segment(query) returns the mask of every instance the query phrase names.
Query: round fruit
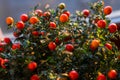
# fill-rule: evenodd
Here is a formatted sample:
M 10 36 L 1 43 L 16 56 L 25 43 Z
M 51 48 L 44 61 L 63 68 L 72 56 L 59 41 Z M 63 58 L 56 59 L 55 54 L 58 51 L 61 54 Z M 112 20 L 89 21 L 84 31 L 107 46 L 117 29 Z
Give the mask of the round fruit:
M 107 49 L 112 50 L 112 45 L 108 43 L 106 43 L 105 46 Z
M 111 6 L 107 6 L 105 7 L 104 7 L 103 11 L 105 15 L 107 15 L 111 14 L 112 10 L 112 7 Z
M 91 50 L 94 50 L 99 46 L 100 42 L 99 40 L 96 39 L 92 40 L 92 41 L 90 45 Z
M 11 41 L 10 38 L 6 37 L 5 39 L 4 37 L 4 42 L 8 44 L 12 42 Z
M 35 74 L 31 76 L 30 80 L 40 80 L 39 76 L 36 74 Z
M 37 63 L 35 62 L 30 62 L 28 65 L 28 69 L 32 71 L 36 69 L 37 67 Z
M 111 23 L 108 27 L 110 33 L 113 33 L 117 31 L 117 25 L 115 23 Z
M 56 27 L 56 23 L 54 22 L 50 22 L 49 26 L 51 27 L 49 28 L 55 29 Z
M 5 64 L 8 62 L 8 59 L 2 59 L 1 63 L 1 67 L 4 68 L 6 68 Z
M 13 24 L 14 23 L 14 19 L 11 17 L 7 17 L 6 20 L 6 24 L 9 25 Z
M 85 17 L 88 17 L 90 13 L 91 12 L 87 9 L 84 9 L 82 12 Z
M 24 29 L 25 25 L 23 21 L 20 21 L 16 23 L 16 25 L 17 29 L 21 30 Z
M 117 74 L 116 70 L 110 70 L 108 73 L 108 77 L 111 79 L 116 79 L 117 75 Z
M 70 17 L 70 13 L 71 12 L 67 11 L 62 12 L 65 14 L 69 17 Z
M 20 19 L 24 22 L 28 21 L 28 15 L 26 14 L 22 14 L 20 17 Z
M 4 48 L 2 47 L 0 47 L 0 52 L 3 52 L 4 50 Z
M 73 80 L 77 80 L 79 77 L 79 75 L 77 71 L 73 70 L 68 73 L 70 74 L 68 74 L 70 79 Z
M 31 24 L 37 24 L 35 23 L 39 22 L 39 20 L 36 16 L 32 16 L 29 21 Z
M 37 9 L 36 11 L 35 9 L 35 14 L 39 15 L 37 16 L 42 16 L 43 15 L 43 11 L 39 9 Z
M 56 46 L 57 45 L 53 42 L 51 42 L 48 44 L 48 48 L 52 51 L 55 50 Z
M 13 32 L 13 36 L 15 37 L 19 37 L 19 34 L 17 32 Z
M 34 31 L 33 30 L 32 35 L 37 36 L 39 36 L 39 32 L 38 31 Z
M 61 23 L 62 22 L 67 22 L 69 19 L 67 15 L 68 14 L 61 14 L 59 19 Z
M 104 20 L 100 20 L 97 22 L 97 26 L 100 28 L 105 28 L 106 26 L 106 21 Z
M 12 50 L 20 49 L 21 45 L 20 47 L 20 43 L 14 43 L 12 46 Z
M 47 11 L 48 12 L 44 12 L 43 16 L 48 17 L 50 17 L 51 13 Z
M 65 3 L 61 3 L 58 5 L 59 9 L 64 9 L 66 7 Z
M 56 44 L 60 44 L 60 41 L 58 37 L 56 39 L 55 37 L 55 42 Z
M 97 77 L 97 80 L 106 80 L 106 79 L 105 75 L 101 74 L 100 73 Z
M 72 52 L 74 50 L 74 46 L 71 44 L 66 44 L 65 50 L 66 49 L 68 51 Z

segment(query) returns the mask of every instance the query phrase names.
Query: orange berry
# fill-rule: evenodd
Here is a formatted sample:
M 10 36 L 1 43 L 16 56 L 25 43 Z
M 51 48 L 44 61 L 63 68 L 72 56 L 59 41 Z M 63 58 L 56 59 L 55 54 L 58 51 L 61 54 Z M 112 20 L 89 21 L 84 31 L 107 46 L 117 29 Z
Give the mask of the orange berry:
M 17 29 L 21 30 L 24 29 L 25 25 L 23 21 L 20 21 L 16 23 L 16 25 Z
M 67 15 L 68 14 L 61 14 L 59 19 L 61 23 L 62 22 L 67 22 L 69 19 Z
M 100 42 L 99 40 L 96 39 L 92 40 L 92 41 L 90 45 L 91 50 L 94 50 L 99 46 Z
M 14 23 L 14 19 L 11 17 L 7 17 L 6 20 L 6 24 L 9 25 L 13 24 Z
M 32 16 L 29 21 L 31 24 L 35 24 L 35 23 L 39 22 L 39 20 L 36 16 Z
M 103 11 L 105 15 L 107 15 L 111 14 L 112 10 L 112 7 L 111 6 L 107 6 L 105 7 L 104 7 Z

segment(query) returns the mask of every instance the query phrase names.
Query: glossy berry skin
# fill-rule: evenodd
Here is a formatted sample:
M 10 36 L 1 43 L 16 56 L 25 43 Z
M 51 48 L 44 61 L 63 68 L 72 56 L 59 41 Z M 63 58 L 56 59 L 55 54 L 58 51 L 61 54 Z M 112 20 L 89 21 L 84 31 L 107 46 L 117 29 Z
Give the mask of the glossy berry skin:
M 61 14 L 59 19 L 61 23 L 62 22 L 67 22 L 69 20 L 69 16 L 68 18 L 67 14 Z
M 4 42 L 7 44 L 11 43 L 11 39 L 7 37 L 5 39 L 4 37 Z
M 55 42 L 51 42 L 48 44 L 48 48 L 52 51 L 54 51 L 56 47 L 56 46 Z
M 32 24 L 35 24 L 39 22 L 39 20 L 36 16 L 32 16 L 29 21 L 31 25 Z
M 68 75 L 69 75 L 70 80 L 78 80 L 79 76 L 79 73 L 77 71 L 73 70 L 71 71 L 70 71 Z
M 111 14 L 112 12 L 112 7 L 110 6 L 105 6 L 103 10 L 104 14 L 107 15 Z
M 108 77 L 111 79 L 116 79 L 117 75 L 117 74 L 116 70 L 110 70 L 108 73 Z
M 104 74 L 100 74 L 98 75 L 96 80 L 106 80 L 106 78 Z
M 112 50 L 112 45 L 110 43 L 106 43 L 105 46 L 107 49 Z
M 33 31 L 32 34 L 34 36 L 39 36 L 39 32 L 37 31 Z
M 51 13 L 47 11 L 48 12 L 44 12 L 43 15 L 45 17 L 50 17 Z
M 2 59 L 1 63 L 1 67 L 5 69 L 6 68 L 5 64 L 10 60 L 6 59 Z
M 70 13 L 71 12 L 67 11 L 62 12 L 65 14 L 69 17 L 70 17 Z
M 111 23 L 108 27 L 110 33 L 113 33 L 117 31 L 117 25 L 115 23 Z
M 19 37 L 19 34 L 17 32 L 13 32 L 13 36 L 15 37 Z
M 39 9 L 38 9 L 36 10 L 35 11 L 35 15 L 36 13 L 39 17 L 43 15 L 43 11 Z
M 87 9 L 84 9 L 82 12 L 85 17 L 88 17 L 90 13 L 91 12 Z
M 74 50 L 74 46 L 71 44 L 66 44 L 65 49 L 68 51 L 72 52 Z
M 28 69 L 32 71 L 36 69 L 37 67 L 37 63 L 35 62 L 30 62 L 28 65 Z
M 21 45 L 20 47 L 20 43 L 14 43 L 12 46 L 12 50 L 20 49 Z
M 16 23 L 16 28 L 20 30 L 24 29 L 25 25 L 23 21 L 20 21 Z
M 14 19 L 11 17 L 7 17 L 6 20 L 6 24 L 8 25 L 12 25 L 14 23 Z
M 22 14 L 20 17 L 21 21 L 25 22 L 28 21 L 28 15 L 26 14 Z
M 59 9 L 64 9 L 66 7 L 65 3 L 61 3 L 58 5 Z
M 40 80 L 39 76 L 36 74 L 35 74 L 31 76 L 30 80 Z
M 100 28 L 105 28 L 106 26 L 106 21 L 104 20 L 100 20 L 97 22 L 97 26 Z
M 49 26 L 51 29 L 55 29 L 56 27 L 56 23 L 54 22 L 50 22 Z
M 90 49 L 94 51 L 97 47 L 98 49 L 98 47 L 100 43 L 100 41 L 96 39 L 92 40 L 92 41 L 90 45 Z

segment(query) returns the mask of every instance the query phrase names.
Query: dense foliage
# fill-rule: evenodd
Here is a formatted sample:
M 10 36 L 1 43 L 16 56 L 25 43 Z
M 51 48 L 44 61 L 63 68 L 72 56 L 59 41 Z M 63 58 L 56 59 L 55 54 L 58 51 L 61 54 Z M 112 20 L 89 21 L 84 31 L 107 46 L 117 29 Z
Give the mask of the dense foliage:
M 20 17 L 20 21 L 15 22 L 13 18 L 11 17 L 7 17 L 6 20 L 6 24 L 7 22 L 9 28 L 13 28 L 14 29 L 13 34 L 15 36 L 15 40 L 14 41 L 9 38 L 4 38 L 3 42 L 0 43 L 0 75 L 0 80 L 119 80 L 120 78 L 120 52 L 117 48 L 115 44 L 111 42 L 111 38 L 116 34 L 118 33 L 117 29 L 117 25 L 115 23 L 111 23 L 111 20 L 106 16 L 109 15 L 112 11 L 112 7 L 110 6 L 105 6 L 104 8 L 104 3 L 103 1 L 99 1 L 94 3 L 90 3 L 90 9 L 85 9 L 81 11 L 76 11 L 76 13 L 71 15 L 69 11 L 65 9 L 66 5 L 64 3 L 60 3 L 56 9 L 57 10 L 46 8 L 46 11 L 44 12 L 36 7 L 35 8 L 35 9 L 28 14 L 22 14 Z

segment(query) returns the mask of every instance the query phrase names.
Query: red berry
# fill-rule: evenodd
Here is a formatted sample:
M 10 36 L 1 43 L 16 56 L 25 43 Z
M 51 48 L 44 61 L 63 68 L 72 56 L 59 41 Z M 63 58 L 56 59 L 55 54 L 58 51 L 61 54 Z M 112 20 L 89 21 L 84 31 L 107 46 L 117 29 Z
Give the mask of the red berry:
M 106 26 L 106 21 L 104 20 L 100 20 L 97 22 L 97 26 L 100 28 L 105 28 Z
M 60 41 L 58 37 L 56 39 L 55 37 L 55 42 L 56 44 L 60 44 Z
M 43 15 L 43 11 L 39 9 L 37 9 L 36 11 L 35 9 L 35 14 L 39 15 L 37 16 L 42 16 Z
M 106 80 L 106 79 L 105 75 L 101 74 L 100 73 L 97 77 L 97 80 Z
M 40 80 L 39 76 L 36 74 L 35 74 L 31 76 L 30 80 Z
M 4 48 L 2 47 L 0 47 L 0 52 L 3 52 L 4 50 Z
M 20 49 L 21 45 L 20 47 L 20 43 L 14 43 L 12 46 L 12 50 Z
M 72 52 L 74 50 L 74 46 L 71 44 L 66 44 L 65 50 L 66 49 L 68 51 Z
M 56 44 L 54 42 L 50 42 L 48 45 L 48 48 L 52 51 L 54 51 L 56 47 Z
M 82 12 L 85 17 L 88 17 L 90 13 L 91 12 L 87 9 L 84 9 Z
M 113 33 L 117 31 L 117 25 L 115 23 L 111 23 L 108 27 L 110 33 Z
M 39 22 L 39 20 L 36 16 L 32 16 L 29 20 L 30 24 L 35 24 Z
M 28 65 L 28 69 L 32 71 L 36 69 L 37 67 L 37 63 L 35 62 L 30 62 Z
M 73 80 L 77 80 L 79 77 L 79 75 L 77 71 L 73 70 L 68 73 L 70 74 L 68 74 L 70 79 Z
M 49 28 L 55 29 L 56 27 L 56 23 L 54 22 L 50 22 L 49 26 L 51 27 Z
M 37 31 L 33 31 L 32 34 L 34 36 L 39 36 L 39 32 Z
M 70 17 L 70 13 L 71 12 L 67 11 L 62 12 L 65 14 L 69 17 Z
M 21 30 L 24 29 L 25 25 L 23 21 L 20 21 L 16 23 L 16 25 L 17 29 Z
M 5 39 L 4 37 L 4 42 L 8 44 L 12 42 L 11 41 L 10 38 L 6 37 Z
M 17 32 L 13 32 L 13 36 L 15 37 L 19 37 L 19 34 Z
M 103 10 L 104 14 L 107 15 L 111 14 L 112 10 L 112 7 L 110 6 L 106 6 Z
M 48 17 L 52 14 L 51 13 L 47 11 L 48 12 L 44 12 L 43 16 Z
M 20 17 L 20 19 L 24 22 L 28 21 L 28 15 L 26 14 L 22 14 Z
M 112 45 L 108 43 L 106 43 L 105 46 L 107 49 L 112 50 Z
M 110 70 L 108 73 L 108 77 L 111 79 L 116 79 L 117 75 L 117 74 L 116 70 Z
M 59 19 L 61 23 L 62 22 L 66 22 L 70 19 L 69 18 L 67 14 L 61 14 Z
M 4 68 L 6 68 L 5 63 L 9 62 L 8 61 L 8 59 L 2 59 L 1 63 L 1 67 Z

